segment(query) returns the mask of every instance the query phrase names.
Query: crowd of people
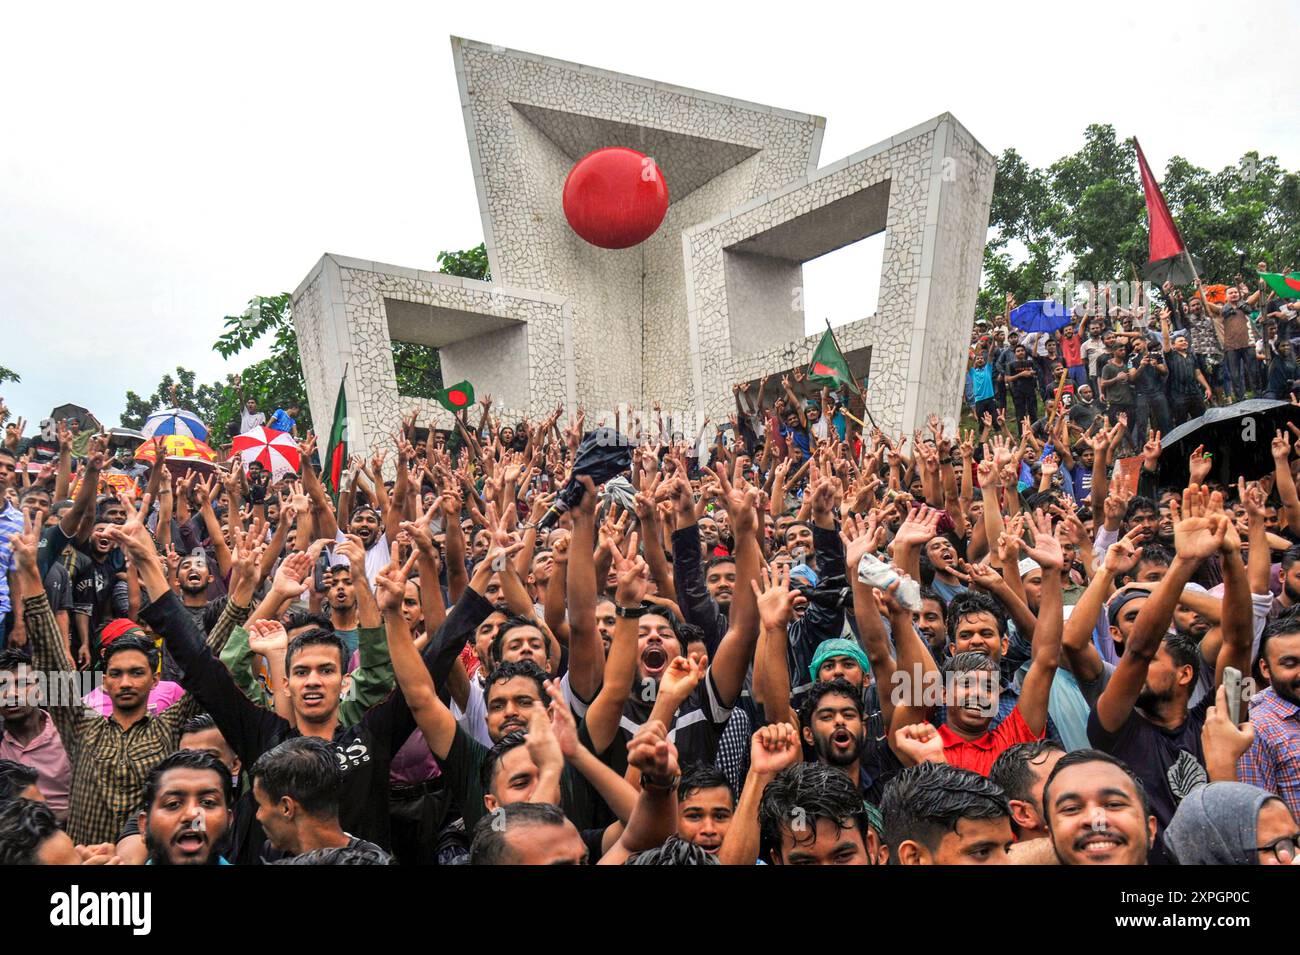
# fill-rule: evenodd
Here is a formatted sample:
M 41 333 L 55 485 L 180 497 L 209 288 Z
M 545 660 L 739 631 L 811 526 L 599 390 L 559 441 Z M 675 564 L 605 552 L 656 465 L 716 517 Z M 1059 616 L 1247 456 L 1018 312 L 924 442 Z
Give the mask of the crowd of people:
M 1162 486 L 1160 432 L 1223 389 L 1240 398 L 1254 369 L 1238 353 L 1236 297 L 1222 307 L 1225 380 L 1197 343 L 1197 303 L 1172 297 L 1160 311 L 1159 346 L 1137 316 L 1082 317 L 1055 337 L 1029 343 L 1002 328 L 979 336 L 972 378 L 976 428 L 955 433 L 936 417 L 906 436 L 862 425 L 861 398 L 793 371 L 776 389 L 737 383 L 731 426 L 687 436 L 655 412 L 622 412 L 591 432 L 582 410 L 509 423 L 494 416 L 490 396 L 446 433 L 407 417 L 369 458 L 351 457 L 334 489 L 323 484 L 316 435 L 300 434 L 301 470 L 274 474 L 256 465 L 150 467 L 134 488 L 107 494 L 108 441 L 59 426 L 48 443 L 11 421 L 0 454 L 0 863 L 19 864 L 1294 864 L 1300 835 L 1300 454 L 1288 430 L 1272 435 L 1273 472 L 1232 486 L 1215 482 L 1207 453 L 1193 454 L 1187 486 Z M 599 482 L 573 465 L 586 433 L 627 444 L 625 468 Z M 1040 398 L 1055 399 L 1054 350 L 1076 388 L 1074 407 L 1039 413 Z M 1143 455 L 1136 489 L 1112 471 L 1128 447 Z M 1027 427 L 1017 437 L 1005 427 L 1007 392 Z M 1190 335 L 1195 371 L 1179 371 Z
M 1262 281 L 1255 290 L 1238 275 L 1231 284 L 1206 287 L 1199 282 L 1187 293 L 1167 281 L 1149 300 L 1144 292 L 1136 297 L 1148 304 L 1127 308 L 1111 306 L 1109 293 L 1061 311 L 1062 327 L 1055 331 L 1021 331 L 1005 316 L 976 322 L 966 386 L 966 404 L 977 420 L 991 427 L 1006 427 L 1007 412 L 1021 429 L 1038 425 L 1056 409 L 1070 418 L 1072 429 L 1085 434 L 1101 419 L 1113 424 L 1123 415 L 1130 422 L 1124 447 L 1139 450 L 1151 430 L 1164 433 L 1203 414 L 1208 407 L 1258 397 L 1288 401 L 1300 391 L 1300 368 L 1295 357 L 1300 346 L 1300 300 L 1281 298 Z

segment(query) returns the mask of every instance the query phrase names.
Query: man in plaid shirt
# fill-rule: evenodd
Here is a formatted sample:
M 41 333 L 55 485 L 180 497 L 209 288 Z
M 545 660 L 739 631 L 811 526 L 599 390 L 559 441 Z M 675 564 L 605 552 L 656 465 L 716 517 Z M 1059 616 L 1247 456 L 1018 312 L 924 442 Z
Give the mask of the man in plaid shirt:
M 1238 761 L 1238 779 L 1278 795 L 1287 805 L 1293 815 L 1300 815 L 1300 619 L 1292 616 L 1280 618 L 1268 626 L 1262 636 L 1259 651 L 1259 664 L 1262 674 L 1270 680 L 1271 686 L 1251 700 L 1249 717 L 1255 728 L 1255 737 L 1251 747 Z
M 148 712 L 148 695 L 157 681 L 158 652 L 152 640 L 139 631 L 118 638 L 104 649 L 104 688 L 112 702 L 112 714 L 107 718 L 81 702 L 76 674 L 42 585 L 37 560 L 40 521 L 31 521 L 23 534 L 13 537 L 16 577 L 23 596 L 24 618 L 33 652 L 33 667 L 49 679 L 48 707 L 73 766 L 67 831 L 76 845 L 115 843 L 125 823 L 139 811 L 144 784 L 151 770 L 177 748 L 181 727 L 200 710 L 190 695 L 153 717 Z M 232 569 L 231 594 L 225 610 L 206 643 L 217 653 L 234 627 L 246 620 L 257 575 L 255 554 L 247 554 Z

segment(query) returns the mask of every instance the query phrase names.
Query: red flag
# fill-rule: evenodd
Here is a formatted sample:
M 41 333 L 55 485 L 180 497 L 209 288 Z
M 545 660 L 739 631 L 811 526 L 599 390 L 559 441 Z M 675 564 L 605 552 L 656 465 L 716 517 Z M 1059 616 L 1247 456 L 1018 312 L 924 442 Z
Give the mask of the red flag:
M 1184 250 L 1184 243 L 1138 142 L 1134 138 L 1148 213 L 1149 225 L 1149 261 L 1154 262 L 1182 254 Z

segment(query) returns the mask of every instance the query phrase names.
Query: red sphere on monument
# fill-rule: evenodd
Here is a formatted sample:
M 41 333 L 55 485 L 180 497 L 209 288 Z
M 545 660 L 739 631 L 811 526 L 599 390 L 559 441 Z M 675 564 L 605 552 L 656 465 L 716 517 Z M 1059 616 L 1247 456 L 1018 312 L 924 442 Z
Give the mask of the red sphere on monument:
M 627 147 L 607 147 L 590 152 L 573 166 L 563 186 L 563 207 L 566 218 L 575 233 L 592 245 L 608 249 L 629 248 L 642 242 L 655 232 L 665 216 L 669 202 L 669 193 L 662 172 L 652 158 Z

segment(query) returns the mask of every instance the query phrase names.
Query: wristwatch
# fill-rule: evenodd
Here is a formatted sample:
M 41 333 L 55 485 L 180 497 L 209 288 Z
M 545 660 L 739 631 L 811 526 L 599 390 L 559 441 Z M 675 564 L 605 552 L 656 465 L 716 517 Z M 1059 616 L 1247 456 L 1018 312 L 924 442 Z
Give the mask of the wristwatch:
M 638 618 L 650 612 L 652 608 L 650 605 L 643 604 L 637 607 L 627 608 L 617 605 L 615 607 L 615 612 L 617 617 L 631 619 Z

